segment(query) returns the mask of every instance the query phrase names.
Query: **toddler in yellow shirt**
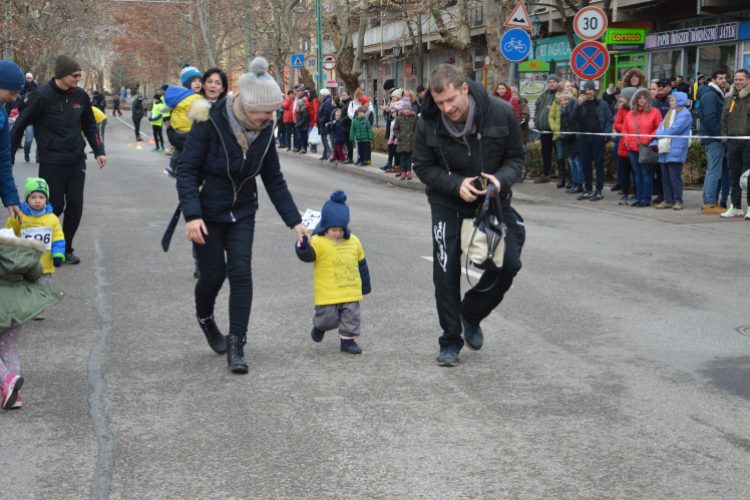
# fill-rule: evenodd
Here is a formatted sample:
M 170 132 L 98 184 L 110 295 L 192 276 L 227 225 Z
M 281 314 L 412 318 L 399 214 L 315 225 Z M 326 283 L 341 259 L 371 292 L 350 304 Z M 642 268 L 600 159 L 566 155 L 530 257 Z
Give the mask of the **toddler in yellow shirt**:
M 303 237 L 296 246 L 297 254 L 301 261 L 314 263 L 315 314 L 311 336 L 315 342 L 321 342 L 326 331 L 338 328 L 341 341 L 341 351 L 352 354 L 360 354 L 362 350 L 355 340 L 361 333 L 361 317 L 360 302 L 363 296 L 371 292 L 369 272 L 361 241 L 347 229 L 350 217 L 349 208 L 345 203 L 347 198 L 343 191 L 339 190 L 333 193 L 321 211 L 321 219 L 314 231 L 312 238 Z

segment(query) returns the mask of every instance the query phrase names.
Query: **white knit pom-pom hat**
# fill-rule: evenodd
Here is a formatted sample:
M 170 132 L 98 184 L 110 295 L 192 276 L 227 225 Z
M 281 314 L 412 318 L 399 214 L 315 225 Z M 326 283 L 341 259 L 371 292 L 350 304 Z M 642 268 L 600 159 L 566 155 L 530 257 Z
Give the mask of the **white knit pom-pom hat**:
M 275 79 L 268 72 L 269 64 L 265 58 L 261 57 L 257 57 L 250 63 L 250 72 L 244 74 L 239 77 L 237 84 L 240 97 L 244 106 L 245 110 L 252 112 L 269 112 L 278 110 L 281 106 L 283 102 L 281 98 L 282 93 Z

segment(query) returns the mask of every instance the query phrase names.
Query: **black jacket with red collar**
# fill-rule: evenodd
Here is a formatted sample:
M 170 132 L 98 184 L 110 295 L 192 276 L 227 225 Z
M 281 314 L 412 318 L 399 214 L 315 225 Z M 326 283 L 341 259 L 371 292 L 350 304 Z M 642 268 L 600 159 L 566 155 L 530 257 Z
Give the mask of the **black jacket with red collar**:
M 34 125 L 34 136 L 39 149 L 39 160 L 41 164 L 74 164 L 86 159 L 85 144 L 81 131 L 85 136 L 94 151 L 94 157 L 105 154 L 89 98 L 85 91 L 77 86 L 66 91 L 59 88 L 53 78 L 37 92 L 33 93 L 18 117 L 11 132 L 11 156 L 14 157 L 16 151 L 24 139 L 24 131 L 28 125 Z

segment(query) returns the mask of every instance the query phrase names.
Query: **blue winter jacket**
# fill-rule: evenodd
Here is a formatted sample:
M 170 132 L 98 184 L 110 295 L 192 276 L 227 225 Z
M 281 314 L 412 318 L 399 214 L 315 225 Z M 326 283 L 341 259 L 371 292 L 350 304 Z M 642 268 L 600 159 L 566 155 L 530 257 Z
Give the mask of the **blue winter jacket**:
M 340 122 L 335 120 L 330 123 L 329 130 L 333 137 L 334 144 L 346 143 L 345 138 L 341 129 Z
M 4 206 L 18 205 L 20 201 L 13 175 L 12 169 L 10 134 L 8 115 L 4 106 L 0 106 L 1 113 L 0 120 L 0 199 Z
M 193 124 L 177 166 L 177 191 L 186 222 L 197 219 L 218 223 L 232 223 L 255 214 L 258 208 L 257 186 L 255 177 L 259 175 L 268 194 L 277 211 L 287 226 L 294 227 L 301 222 L 301 217 L 281 172 L 278 154 L 276 150 L 272 124 L 264 127 L 245 154 L 237 141 L 226 116 L 227 97 L 212 105 L 207 119 L 197 119 Z
M 664 129 L 666 121 L 662 121 L 656 133 L 657 138 L 651 144 L 656 145 L 658 140 L 658 136 L 683 136 L 686 138 L 672 138 L 669 153 L 659 153 L 659 163 L 684 163 L 687 157 L 689 142 L 688 138 L 690 134 L 693 122 L 692 114 L 687 107 L 688 103 L 687 94 L 679 91 L 672 94 L 676 100 L 676 107 L 684 106 L 685 108 L 678 112 L 670 128 Z
M 326 125 L 329 121 L 331 113 L 333 108 L 332 99 L 330 96 L 327 96 L 324 101 L 320 105 L 318 110 L 317 121 L 319 133 L 322 135 L 327 135 Z
M 722 113 L 725 100 L 723 95 L 715 88 L 708 85 L 700 85 L 696 96 L 701 102 L 699 109 L 700 130 L 701 136 L 721 136 L 721 125 Z M 714 139 L 701 139 L 701 144 L 706 145 L 715 142 L 720 142 L 720 140 Z

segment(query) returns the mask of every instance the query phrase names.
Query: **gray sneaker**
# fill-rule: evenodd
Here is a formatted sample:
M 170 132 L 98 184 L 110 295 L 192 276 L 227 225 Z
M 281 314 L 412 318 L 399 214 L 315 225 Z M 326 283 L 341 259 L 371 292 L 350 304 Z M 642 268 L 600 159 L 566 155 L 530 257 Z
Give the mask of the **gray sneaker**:
M 598 201 L 604 198 L 602 192 L 598 190 L 596 190 L 590 198 L 590 201 L 593 202 Z
M 459 316 L 463 326 L 464 338 L 466 344 L 469 349 L 476 351 L 480 350 L 483 345 L 483 333 L 480 326 L 472 326 L 465 320 L 463 316 Z
M 623 195 L 618 203 L 618 205 L 624 205 L 628 204 L 629 198 L 627 195 Z
M 457 365 L 459 361 L 458 358 L 459 354 L 459 350 L 454 348 L 448 348 L 450 349 L 443 350 L 437 358 L 438 364 L 444 367 L 453 367 Z
M 577 200 L 581 201 L 582 200 L 586 200 L 591 198 L 593 194 L 593 191 L 586 191 L 578 197 L 577 196 Z

